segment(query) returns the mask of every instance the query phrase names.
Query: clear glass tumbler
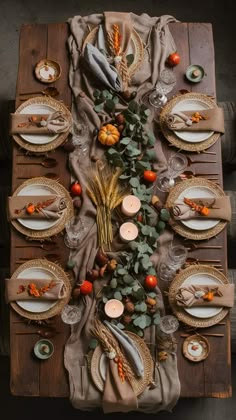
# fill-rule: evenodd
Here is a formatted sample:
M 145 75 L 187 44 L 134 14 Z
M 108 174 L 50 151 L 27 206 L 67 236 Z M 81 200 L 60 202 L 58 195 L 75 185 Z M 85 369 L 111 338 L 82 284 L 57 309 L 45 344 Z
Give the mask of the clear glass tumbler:
M 172 281 L 175 276 L 177 271 L 181 268 L 186 260 L 188 251 L 187 250 L 183 245 L 175 245 L 171 244 L 168 249 L 168 252 L 166 257 L 165 260 L 160 263 L 158 270 L 159 278 L 164 281 L 168 283 Z
M 175 316 L 171 315 L 166 315 L 162 317 L 161 316 L 159 327 L 162 332 L 166 334 L 171 334 L 178 330 L 179 326 L 179 322 L 177 318 Z
M 61 318 L 64 323 L 69 324 L 73 324 L 77 323 L 81 320 L 82 314 L 82 309 L 80 306 L 72 305 L 66 304 L 68 305 L 65 305 L 61 312 Z

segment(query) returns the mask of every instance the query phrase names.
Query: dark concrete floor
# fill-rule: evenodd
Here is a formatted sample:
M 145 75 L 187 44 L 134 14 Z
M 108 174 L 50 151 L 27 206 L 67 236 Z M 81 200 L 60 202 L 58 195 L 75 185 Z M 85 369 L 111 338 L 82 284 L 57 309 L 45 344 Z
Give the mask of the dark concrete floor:
M 235 46 L 236 30 L 235 17 L 233 11 L 234 0 L 226 0 L 221 2 L 212 0 L 201 2 L 194 0 L 133 0 L 119 0 L 116 4 L 108 0 L 69 0 L 65 1 L 55 0 L 42 0 L 35 2 L 31 0 L 0 0 L 0 51 L 1 55 L 0 74 L 0 138 L 5 147 L 0 147 L 0 186 L 10 185 L 11 168 L 10 151 L 6 129 L 6 120 L 9 110 L 9 101 L 14 100 L 17 73 L 19 32 L 22 23 L 39 23 L 62 22 L 77 14 L 85 15 L 106 10 L 129 11 L 139 14 L 145 12 L 153 16 L 159 16 L 163 14 L 172 15 L 182 22 L 211 22 L 213 26 L 213 32 L 215 48 L 216 77 L 217 97 L 218 101 L 236 101 L 236 61 Z M 64 399 L 54 399 L 18 398 L 10 395 L 9 386 L 9 359 L 5 356 L 0 356 L 0 406 L 1 418 L 14 419 L 18 417 L 40 419 L 49 417 L 49 413 L 56 419 L 66 418 L 67 419 L 80 417 L 93 418 L 99 413 L 82 413 L 72 408 L 69 401 Z M 189 419 L 194 420 L 200 417 L 209 420 L 234 420 L 236 410 L 236 399 L 234 394 L 233 398 L 227 399 L 196 399 L 180 400 L 172 413 L 164 413 L 158 414 L 158 419 Z M 232 364 L 233 392 L 236 392 L 236 355 L 234 355 Z M 229 176 L 226 180 L 225 189 L 236 189 L 235 176 Z M 3 254 L 1 249 L 1 255 L 0 266 L 5 266 L 10 253 Z M 128 414 L 129 418 L 134 417 L 144 418 L 144 414 Z M 113 414 L 112 418 L 121 418 L 119 414 Z M 4 418 L 1 413 L 5 413 Z

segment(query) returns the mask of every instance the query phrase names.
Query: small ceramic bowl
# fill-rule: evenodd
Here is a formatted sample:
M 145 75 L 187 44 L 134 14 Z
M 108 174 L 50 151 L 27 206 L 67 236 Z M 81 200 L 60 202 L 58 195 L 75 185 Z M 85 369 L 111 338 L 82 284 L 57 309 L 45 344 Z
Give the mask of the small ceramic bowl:
M 51 341 L 46 339 L 43 339 L 36 342 L 34 348 L 34 353 L 37 358 L 42 359 L 47 359 L 51 357 L 54 351 L 54 347 L 52 342 Z
M 36 65 L 35 70 L 35 75 L 37 79 L 44 83 L 50 83 L 54 82 L 60 78 L 61 74 L 61 69 L 60 64 L 52 60 L 46 59 L 44 59 L 39 61 Z
M 187 69 L 185 75 L 188 80 L 194 83 L 197 83 L 201 81 L 205 75 L 205 73 L 204 68 L 199 65 L 197 65 L 193 64 L 195 65 L 190 65 Z

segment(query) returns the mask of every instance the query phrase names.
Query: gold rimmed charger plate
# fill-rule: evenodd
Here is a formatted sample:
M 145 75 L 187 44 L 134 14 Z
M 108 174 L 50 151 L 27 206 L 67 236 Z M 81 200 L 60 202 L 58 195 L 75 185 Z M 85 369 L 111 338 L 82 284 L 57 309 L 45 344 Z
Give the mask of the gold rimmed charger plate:
M 67 275 L 63 269 L 59 265 L 45 259 L 33 259 L 35 260 L 30 260 L 21 265 L 13 274 L 12 277 L 20 277 L 21 273 L 27 270 L 34 269 L 38 269 L 45 270 L 52 274 L 53 278 L 60 280 L 64 283 L 66 291 L 66 296 L 62 299 L 57 300 L 49 309 L 42 312 L 33 312 L 32 309 L 30 311 L 20 306 L 15 302 L 10 303 L 13 309 L 20 315 L 26 318 L 33 320 L 41 320 L 50 318 L 60 313 L 63 307 L 69 302 L 71 295 L 71 284 L 69 279 Z
M 185 180 L 176 185 L 170 192 L 166 201 L 166 207 L 172 207 L 177 199 L 179 198 L 180 194 L 189 188 L 194 187 L 205 187 L 212 191 L 215 196 L 225 196 L 224 191 L 215 183 L 203 178 L 194 178 L 189 180 Z M 179 220 L 175 220 L 172 226 L 173 230 L 183 237 L 194 240 L 201 240 L 208 239 L 215 236 L 223 230 L 228 223 L 225 221 L 221 220 L 213 227 L 208 229 L 200 230 L 196 230 L 192 229 L 185 225 Z
M 161 130 L 163 134 L 168 141 L 179 149 L 189 151 L 197 151 L 199 152 L 207 149 L 213 145 L 217 141 L 220 136 L 220 133 L 214 133 L 207 139 L 201 142 L 188 142 L 183 140 L 176 136 L 176 134 L 171 130 L 169 130 L 165 123 L 165 119 L 168 114 L 171 113 L 175 105 L 184 100 L 195 100 L 200 101 L 210 108 L 216 107 L 215 101 L 208 96 L 204 94 L 200 93 L 187 93 L 185 94 L 178 95 L 169 100 L 162 110 L 160 114 L 160 122 Z
M 133 52 L 134 56 L 134 60 L 133 61 L 128 68 L 129 77 L 130 76 L 132 76 L 136 71 L 143 61 L 144 56 L 144 52 L 143 43 L 141 38 L 137 32 L 133 29 L 132 28 L 131 36 L 131 40 L 134 51 Z M 90 43 L 94 45 L 96 43 L 97 35 L 99 28 L 97 25 L 96 27 L 91 30 L 85 39 L 83 45 L 82 51 L 83 51 L 87 43 Z
M 133 340 L 137 347 L 140 353 L 141 357 L 143 361 L 144 369 L 144 377 L 134 378 L 131 384 L 135 394 L 137 396 L 141 394 L 152 380 L 153 370 L 154 366 L 152 358 L 149 350 L 144 340 L 135 334 L 128 331 L 124 332 Z M 103 376 L 106 370 L 106 366 L 101 366 L 102 362 L 106 363 L 106 359 L 102 359 L 103 351 L 101 345 L 98 345 L 94 351 L 91 360 L 90 365 L 91 375 L 94 383 L 101 392 L 103 392 L 105 382 Z M 101 371 L 102 368 L 103 374 Z
M 198 328 L 203 328 L 211 326 L 216 324 L 222 320 L 228 313 L 228 308 L 222 308 L 222 310 L 215 315 L 207 318 L 199 318 L 185 311 L 183 307 L 177 305 L 176 300 L 176 295 L 179 289 L 188 278 L 194 275 L 199 274 L 209 275 L 214 278 L 220 283 L 228 284 L 228 281 L 224 274 L 215 268 L 210 266 L 202 265 L 194 265 L 182 270 L 174 279 L 171 284 L 169 289 L 168 296 L 169 302 L 173 312 L 180 321 L 188 325 Z
M 31 229 L 21 224 L 17 219 L 11 221 L 12 225 L 21 233 L 30 239 L 39 240 L 45 239 L 55 235 L 59 233 L 63 230 L 65 225 L 74 215 L 74 211 L 73 202 L 69 193 L 61 184 L 56 181 L 43 177 L 35 177 L 24 182 L 14 191 L 13 196 L 17 196 L 25 187 L 37 185 L 48 187 L 51 191 L 51 194 L 55 194 L 61 197 L 64 197 L 66 202 L 66 207 L 57 223 L 51 225 L 52 226 L 45 229 L 37 230 Z
M 39 113 L 46 114 L 51 112 L 60 111 L 68 117 L 68 121 L 72 122 L 72 117 L 70 112 L 67 108 L 63 103 L 52 98 L 47 96 L 43 96 L 39 97 L 34 97 L 26 101 L 18 107 L 15 113 L 27 113 L 38 114 L 30 109 L 37 111 L 37 106 L 39 109 Z M 36 152 L 41 153 L 49 151 L 54 150 L 62 144 L 63 144 L 69 134 L 69 129 L 68 131 L 52 136 L 52 141 L 44 140 L 48 142 L 42 144 L 32 143 L 26 140 L 23 136 L 27 137 L 28 135 L 13 134 L 12 136 L 16 143 L 26 150 L 32 152 Z M 45 140 L 49 138 L 46 134 Z M 34 137 L 33 133 L 30 137 Z M 45 106 L 45 112 L 43 111 Z M 39 136 L 38 134 L 34 136 Z

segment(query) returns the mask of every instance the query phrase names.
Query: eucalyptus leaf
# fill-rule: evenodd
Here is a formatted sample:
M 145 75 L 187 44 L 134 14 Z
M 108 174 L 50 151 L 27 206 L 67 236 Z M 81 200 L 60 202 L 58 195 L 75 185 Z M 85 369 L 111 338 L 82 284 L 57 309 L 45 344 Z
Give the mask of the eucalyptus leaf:
M 114 278 L 110 281 L 110 286 L 113 290 L 114 289 L 117 287 L 117 280 L 118 279 Z
M 133 251 L 137 249 L 139 245 L 139 242 L 134 241 L 132 241 L 130 242 L 129 243 L 130 250 L 131 248 Z
M 147 311 L 147 306 L 145 302 L 140 302 L 142 303 L 137 303 L 135 306 L 135 310 L 138 312 L 143 312 L 143 313 Z
M 133 177 L 129 180 L 129 184 L 133 187 L 138 187 L 140 183 L 138 178 L 137 177 Z
M 169 221 L 170 217 L 170 212 L 166 209 L 161 209 L 160 213 L 160 217 L 162 221 L 167 222 Z
M 127 274 L 128 274 L 126 269 L 122 268 L 119 268 L 117 271 L 118 274 L 122 276 L 126 275 Z
M 105 296 L 103 296 L 102 300 L 104 304 L 108 301 L 108 298 Z
M 127 275 L 124 275 L 123 279 L 124 283 L 128 284 L 132 283 L 134 279 L 130 274 L 125 274 Z
M 140 265 L 138 261 L 136 261 L 134 265 L 134 271 L 137 275 L 139 271 L 139 267 Z
M 96 99 L 97 98 L 100 96 L 101 92 L 100 90 L 96 89 L 95 90 L 93 93 L 93 95 Z
M 153 318 L 153 322 L 155 325 L 159 325 L 160 323 L 160 313 L 156 313 Z
M 98 113 L 103 111 L 104 107 L 104 103 L 100 103 L 100 104 L 94 106 L 95 113 L 96 111 Z
M 140 327 L 138 328 L 145 329 L 146 327 L 146 319 L 145 315 L 140 315 L 142 316 L 137 317 L 133 322 L 134 325 Z
M 120 323 L 120 322 L 116 324 L 119 329 L 123 330 L 125 327 L 122 323 Z
M 128 110 L 135 114 L 138 112 L 139 106 L 138 108 L 138 104 L 137 102 L 133 100 L 132 102 L 131 100 L 128 106 Z
M 145 314 L 146 322 L 146 327 L 150 326 L 152 322 L 152 319 L 149 315 Z
M 104 105 L 105 110 L 110 113 L 111 111 L 112 113 L 115 109 L 115 104 L 112 99 L 107 99 Z
M 125 137 L 120 140 L 120 144 L 125 145 L 127 145 L 131 142 L 131 138 L 127 137 Z
M 122 294 L 118 291 L 117 290 L 114 294 L 114 298 L 120 301 L 122 301 Z

